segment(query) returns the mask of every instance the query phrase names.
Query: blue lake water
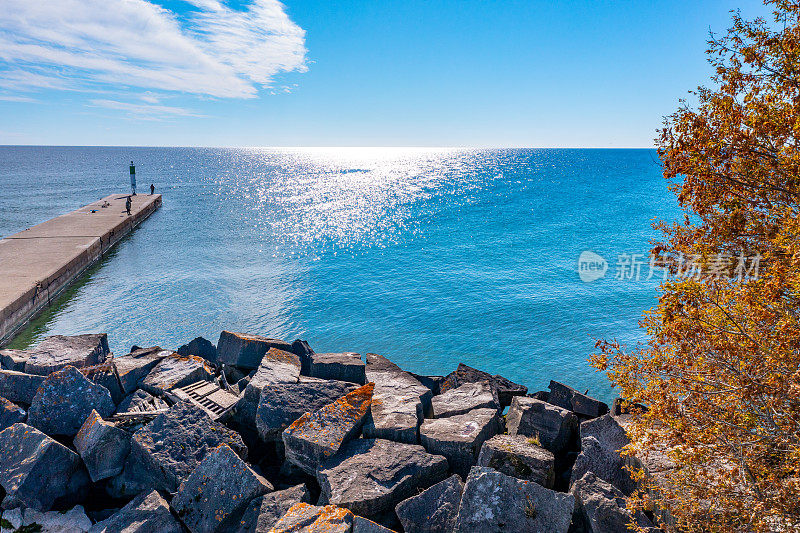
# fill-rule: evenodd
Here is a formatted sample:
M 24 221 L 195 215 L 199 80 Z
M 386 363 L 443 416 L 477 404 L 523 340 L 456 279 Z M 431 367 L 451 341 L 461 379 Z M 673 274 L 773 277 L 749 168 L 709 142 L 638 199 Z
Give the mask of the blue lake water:
M 283 149 L 0 147 L 0 235 L 6 236 L 111 194 L 128 190 L 128 161 L 136 161 L 140 193 L 154 183 L 164 206 L 13 342 L 16 347 L 31 345 L 47 335 L 107 331 L 113 352 L 126 353 L 132 344 L 174 348 L 201 334 L 214 342 L 223 328 L 288 339 L 305 338 L 316 351 L 380 352 L 408 370 L 428 374 L 447 374 L 460 362 L 503 375 L 539 391 L 554 377 L 609 400 L 612 393 L 605 377 L 587 365 L 596 338 L 616 338 L 633 345 L 644 337 L 636 324 L 643 310 L 655 304 L 657 283 L 644 264 L 641 279 L 615 279 L 619 254 L 648 254 L 653 218 L 675 219 L 679 210 L 663 179 L 653 150 Z M 608 260 L 607 276 L 590 283 L 582 282 L 577 271 L 579 254 L 588 249 Z

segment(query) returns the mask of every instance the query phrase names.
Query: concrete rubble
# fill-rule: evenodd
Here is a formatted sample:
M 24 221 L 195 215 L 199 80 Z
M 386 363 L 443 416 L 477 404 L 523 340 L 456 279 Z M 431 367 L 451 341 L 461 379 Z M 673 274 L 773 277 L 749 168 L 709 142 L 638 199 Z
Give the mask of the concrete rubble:
M 2 527 L 48 526 L 41 531 L 144 532 L 256 532 L 337 531 L 353 533 L 526 531 L 577 532 L 617 531 L 627 520 L 648 528 L 654 526 L 645 515 L 628 515 L 624 503 L 636 486 L 619 451 L 628 442 L 621 419 L 609 413 L 607 404 L 554 380 L 547 390 L 526 397 L 527 387 L 463 364 L 445 377 L 412 374 L 381 355 L 350 352 L 316 354 L 304 340 L 286 341 L 264 336 L 224 331 L 216 345 L 200 337 L 174 351 L 156 346 L 114 357 L 104 334 L 50 337 L 31 350 L 0 350 L 0 472 Z

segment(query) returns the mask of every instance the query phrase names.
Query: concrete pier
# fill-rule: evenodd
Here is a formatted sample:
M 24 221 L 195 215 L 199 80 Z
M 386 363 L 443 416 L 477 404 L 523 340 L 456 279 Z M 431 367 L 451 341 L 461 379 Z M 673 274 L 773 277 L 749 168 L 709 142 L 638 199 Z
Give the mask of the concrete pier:
M 145 219 L 161 205 L 161 195 L 138 195 L 132 197 L 131 215 L 127 215 L 125 208 L 126 194 L 114 194 L 81 208 L 0 240 L 0 347 L 10 341 L 12 337 L 87 269 L 97 262 L 107 251 Z

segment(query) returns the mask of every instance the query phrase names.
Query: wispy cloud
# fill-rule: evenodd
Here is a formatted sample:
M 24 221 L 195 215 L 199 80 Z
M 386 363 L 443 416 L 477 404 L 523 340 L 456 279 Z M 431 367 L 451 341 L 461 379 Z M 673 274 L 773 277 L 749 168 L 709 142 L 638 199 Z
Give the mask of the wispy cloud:
M 282 72 L 306 71 L 305 32 L 289 18 L 282 4 L 276 0 L 254 0 L 245 10 L 233 10 L 217 0 L 187 0 L 193 7 L 183 13 L 176 13 L 147 0 L 2 0 L 3 15 L 0 19 L 0 87 L 18 95 L 39 88 L 94 92 L 99 90 L 137 88 L 145 90 L 142 100 L 154 105 L 161 99 L 149 90 L 227 98 L 254 98 L 261 87 L 271 87 L 274 76 Z M 132 112 L 145 107 L 178 116 L 180 107 L 132 104 L 108 100 L 95 100 L 94 104 L 110 107 L 109 103 Z M 184 116 L 192 116 L 192 112 L 184 110 Z
M 149 104 L 140 104 L 103 99 L 94 99 L 90 101 L 92 105 L 113 109 L 125 111 L 131 114 L 144 118 L 152 118 L 155 116 L 173 116 L 196 117 L 202 117 L 205 116 L 189 109 L 178 107 Z
M 33 98 L 24 96 L 4 95 L 0 95 L 0 101 L 15 102 L 21 102 L 28 103 L 38 101 Z

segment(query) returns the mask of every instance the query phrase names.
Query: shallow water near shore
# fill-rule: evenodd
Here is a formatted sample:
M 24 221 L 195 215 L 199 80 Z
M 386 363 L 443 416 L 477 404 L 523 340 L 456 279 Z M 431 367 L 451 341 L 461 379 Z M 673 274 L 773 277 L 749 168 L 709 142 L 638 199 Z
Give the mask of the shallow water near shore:
M 656 303 L 658 276 L 647 279 L 648 240 L 658 235 L 649 225 L 654 218 L 673 220 L 678 213 L 674 197 L 668 192 L 653 150 L 502 150 L 381 148 L 281 149 L 0 147 L 0 236 L 7 236 L 113 193 L 128 190 L 128 162 L 135 160 L 140 193 L 147 193 L 151 182 L 164 197 L 163 206 L 15 340 L 12 347 L 28 347 L 48 335 L 108 332 L 112 351 L 122 355 L 134 344 L 176 348 L 199 334 L 215 342 L 223 328 L 309 342 L 316 351 L 380 352 L 407 370 L 425 374 L 447 374 L 460 362 L 504 376 L 538 391 L 555 378 L 609 400 L 613 394 L 605 378 L 586 363 L 597 338 L 616 338 L 631 345 L 644 339 L 637 323 L 642 311 Z M 578 275 L 578 256 L 587 249 L 607 259 L 606 277 L 585 283 Z M 642 254 L 641 279 L 615 279 L 624 269 L 616 264 L 619 254 Z

